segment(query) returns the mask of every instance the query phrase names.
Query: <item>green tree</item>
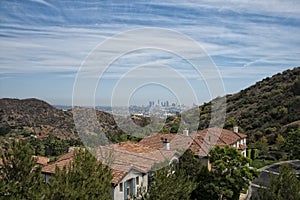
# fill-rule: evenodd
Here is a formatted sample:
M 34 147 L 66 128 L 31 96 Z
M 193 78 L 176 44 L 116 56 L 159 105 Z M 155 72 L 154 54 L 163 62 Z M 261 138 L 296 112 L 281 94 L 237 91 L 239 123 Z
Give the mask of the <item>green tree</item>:
M 45 155 L 48 156 L 56 156 L 61 155 L 68 152 L 68 148 L 69 146 L 66 140 L 62 140 L 53 136 L 49 136 L 48 138 L 42 141 L 42 142 L 44 145 L 45 151 Z
M 209 159 L 211 163 L 212 167 L 212 172 L 213 174 L 211 183 L 205 186 L 207 190 L 213 194 L 217 194 L 218 199 L 239 199 L 239 196 L 242 191 L 247 189 L 251 180 L 253 180 L 257 173 L 256 169 L 249 168 L 248 163 L 249 165 L 250 159 L 243 156 L 236 148 L 228 146 L 222 147 L 217 146 L 210 151 L 210 157 Z
M 190 199 L 190 196 L 193 190 L 195 189 L 196 185 L 192 180 L 191 177 L 186 174 L 185 171 L 172 165 L 165 167 L 156 171 L 155 172 L 152 178 L 152 182 L 148 192 L 151 200 L 152 199 L 163 200 L 165 199 L 172 200 L 186 200 Z
M 189 148 L 188 150 L 184 152 L 184 153 L 180 158 L 179 164 L 179 168 L 180 168 L 186 171 L 184 172 L 191 177 L 195 179 L 196 179 L 197 175 L 200 173 L 201 169 L 201 163 L 199 157 L 194 156 L 194 154 Z
M 10 147 L 8 145 L 2 156 L 2 160 L 3 164 L 0 170 L 0 199 L 14 199 L 18 200 L 27 199 L 39 199 L 42 197 L 42 193 L 44 185 L 40 167 L 36 166 L 36 160 L 32 156 L 32 151 L 28 144 L 26 144 L 22 141 L 17 142 L 13 141 Z
M 252 199 L 261 200 L 299 200 L 300 198 L 300 182 L 297 178 L 297 176 L 293 169 L 286 164 L 279 167 L 279 175 L 277 176 L 272 176 L 270 182 L 267 186 L 266 188 L 260 188 L 258 191 L 258 196 L 257 196 Z
M 214 200 L 218 199 L 218 195 L 215 191 L 213 185 L 214 187 L 215 175 L 211 172 L 209 171 L 207 167 L 202 167 L 199 173 L 197 174 L 196 179 L 197 186 L 195 190 L 192 192 L 191 199 L 198 200 Z
M 285 139 L 284 146 L 283 144 L 283 149 L 287 152 L 290 157 L 290 159 L 299 159 L 300 157 L 300 128 L 298 128 L 290 131 Z
M 267 156 L 268 154 L 268 141 L 266 137 L 267 136 L 262 136 L 257 142 L 250 144 L 249 143 L 249 147 L 259 150 L 259 155 L 262 156 Z
M 47 190 L 45 194 L 45 199 L 86 199 L 91 200 L 95 199 L 100 200 L 106 200 L 111 199 L 111 186 L 112 176 L 111 171 L 108 167 L 97 161 L 95 157 L 86 150 L 78 150 L 75 154 L 73 161 L 71 162 L 69 166 L 65 166 L 61 171 L 58 167 L 56 168 L 55 177 L 51 178 L 49 182 Z

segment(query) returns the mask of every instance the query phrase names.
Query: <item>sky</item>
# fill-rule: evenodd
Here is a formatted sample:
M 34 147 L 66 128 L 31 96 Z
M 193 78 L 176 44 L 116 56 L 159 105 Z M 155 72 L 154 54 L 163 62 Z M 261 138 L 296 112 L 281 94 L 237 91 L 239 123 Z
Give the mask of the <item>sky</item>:
M 73 103 L 83 105 L 124 105 L 128 104 L 145 105 L 150 101 L 165 100 L 187 105 L 200 104 L 218 96 L 235 93 L 252 85 L 266 77 L 299 66 L 300 56 L 300 1 L 296 0 L 278 1 L 274 0 L 266 1 L 221 0 L 187 1 L 161 1 L 156 0 L 138 1 L 121 0 L 117 1 L 57 0 L 1 0 L 0 8 L 0 98 L 40 98 L 52 104 L 69 105 Z M 95 60 L 96 66 L 87 66 L 95 52 L 106 52 Z M 109 65 L 103 66 L 108 57 L 115 59 Z M 125 46 L 130 49 L 124 54 L 120 54 Z M 189 61 L 193 59 L 197 61 L 196 67 Z M 137 48 L 140 40 L 146 45 Z M 194 48 L 190 41 L 194 41 L 199 46 Z M 133 37 L 126 35 L 131 32 Z M 106 43 L 112 46 L 104 47 Z M 155 48 L 161 45 L 165 48 Z M 189 57 L 183 56 L 188 52 Z

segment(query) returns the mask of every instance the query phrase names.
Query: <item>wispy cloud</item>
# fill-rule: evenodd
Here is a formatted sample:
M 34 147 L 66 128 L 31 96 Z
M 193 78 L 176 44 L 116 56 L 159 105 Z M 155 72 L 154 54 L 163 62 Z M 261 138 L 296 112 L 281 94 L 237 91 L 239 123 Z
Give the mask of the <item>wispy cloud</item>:
M 140 1 L 134 5 L 127 1 L 70 1 L 39 0 L 23 1 L 15 1 L 3 0 L 0 4 L 0 72 L 3 77 L 11 77 L 15 74 L 26 73 L 50 73 L 60 77 L 74 77 L 83 61 L 98 44 L 121 32 L 136 28 L 149 27 L 168 28 L 185 34 L 199 43 L 216 64 L 223 78 L 237 78 L 251 76 L 262 77 L 273 74 L 272 71 L 281 71 L 287 68 L 299 66 L 300 56 L 300 43 L 299 39 L 300 31 L 300 2 L 296 0 L 282 1 L 277 0 L 269 1 L 237 1 L 205 0 L 200 2 L 195 0 L 185 1 L 160 1 L 156 0 L 146 1 Z M 145 51 L 133 51 L 116 60 L 105 74 L 105 78 L 119 78 L 134 66 L 143 64 L 149 66 L 170 66 L 188 78 L 199 78 L 192 68 L 178 55 L 156 50 L 156 53 Z M 174 38 L 168 38 L 158 42 L 175 48 L 179 52 L 185 48 L 186 43 L 181 43 L 182 49 L 176 48 L 178 40 Z M 117 54 L 121 51 L 117 45 L 106 50 L 107 55 Z M 189 55 L 193 58 L 199 56 L 195 49 L 190 49 Z M 125 44 L 134 46 L 134 40 Z M 149 47 L 154 41 L 147 41 Z M 166 77 L 175 78 L 171 75 L 165 74 Z M 140 73 L 138 77 L 144 77 Z M 206 76 L 207 79 L 214 76 Z

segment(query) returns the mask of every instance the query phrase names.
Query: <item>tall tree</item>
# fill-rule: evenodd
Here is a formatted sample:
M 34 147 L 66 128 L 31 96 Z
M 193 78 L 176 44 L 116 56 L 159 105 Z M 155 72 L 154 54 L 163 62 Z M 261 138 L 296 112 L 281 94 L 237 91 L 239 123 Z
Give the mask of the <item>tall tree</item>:
M 290 131 L 285 139 L 283 147 L 284 150 L 288 152 L 288 154 L 290 157 L 290 159 L 300 159 L 300 128 L 296 129 L 294 129 Z
M 71 162 L 69 166 L 65 166 L 61 171 L 57 166 L 56 170 L 55 177 L 51 178 L 48 187 L 47 191 L 45 195 L 45 199 L 73 199 L 106 200 L 111 199 L 111 184 L 112 176 L 110 168 L 97 161 L 95 157 L 86 150 L 78 150 L 75 154 L 73 161 Z
M 215 175 L 211 172 L 209 171 L 207 167 L 202 167 L 199 173 L 197 174 L 196 179 L 197 186 L 195 190 L 192 192 L 191 199 L 196 200 L 214 200 L 218 199 L 218 195 L 215 191 L 213 185 L 214 187 Z
M 297 176 L 295 172 L 292 168 L 287 165 L 281 165 L 279 169 L 279 175 L 277 176 L 272 176 L 270 182 L 266 187 L 267 188 L 260 188 L 258 191 L 258 196 L 256 196 L 252 199 L 261 200 L 299 200 L 300 198 L 300 182 L 297 178 Z
M 14 199 L 18 200 L 23 199 L 40 199 L 42 196 L 42 191 L 44 186 L 43 179 L 41 175 L 41 168 L 38 166 L 36 166 L 36 160 L 32 156 L 32 151 L 28 144 L 26 144 L 22 141 L 14 141 L 11 145 L 7 147 L 2 156 L 1 155 L 3 164 L 0 167 L 0 196 L 4 199 Z
M 185 172 L 185 171 L 176 167 L 176 166 L 171 165 L 166 167 L 165 167 L 156 171 L 155 172 L 152 178 L 152 182 L 148 192 L 149 192 L 150 199 L 154 199 L 161 200 L 159 199 L 178 200 L 186 200 L 190 199 L 191 192 L 195 189 L 196 185 L 191 179 Z
M 179 168 L 183 169 L 186 173 L 188 175 L 192 178 L 196 179 L 197 175 L 200 173 L 201 169 L 201 162 L 200 158 L 195 156 L 193 152 L 189 149 L 184 152 L 184 153 L 180 158 L 179 164 Z
M 242 191 L 247 189 L 251 180 L 253 180 L 257 173 L 255 169 L 249 168 L 248 163 L 249 165 L 250 159 L 243 156 L 236 148 L 229 146 L 221 147 L 217 146 L 210 151 L 210 157 L 209 159 L 211 163 L 212 167 L 212 171 L 213 175 L 211 183 L 205 186 L 207 190 L 212 192 L 213 194 L 217 194 L 218 199 L 239 199 L 239 196 Z

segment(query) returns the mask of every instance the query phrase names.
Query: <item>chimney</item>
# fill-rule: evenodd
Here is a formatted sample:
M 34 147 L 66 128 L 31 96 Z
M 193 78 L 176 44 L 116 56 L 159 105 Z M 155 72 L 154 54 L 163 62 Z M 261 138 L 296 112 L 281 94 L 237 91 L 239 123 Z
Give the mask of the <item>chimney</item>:
M 183 135 L 188 136 L 189 134 L 189 130 L 188 129 L 184 129 L 183 131 Z
M 166 150 L 170 150 L 170 144 L 168 140 L 166 139 L 168 138 L 163 138 L 162 136 L 161 140 L 163 143 L 163 149 Z
M 233 128 L 233 132 L 238 133 L 238 126 L 234 126 Z

